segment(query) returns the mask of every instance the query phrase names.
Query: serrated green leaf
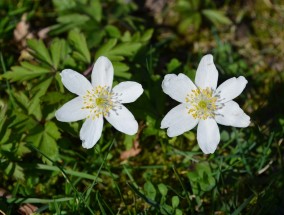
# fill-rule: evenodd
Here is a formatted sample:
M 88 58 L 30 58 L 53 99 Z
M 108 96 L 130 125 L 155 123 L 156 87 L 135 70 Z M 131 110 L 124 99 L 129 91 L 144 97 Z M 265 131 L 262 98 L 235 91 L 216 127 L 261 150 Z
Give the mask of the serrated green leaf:
M 88 8 L 90 12 L 88 14 L 92 16 L 97 22 L 100 22 L 102 18 L 102 6 L 100 2 L 100 0 L 92 0 L 90 3 L 90 7 Z
M 141 36 L 140 32 L 135 32 L 132 36 L 131 41 L 128 42 L 139 42 L 141 38 Z
M 52 164 L 50 160 L 48 159 L 54 160 L 52 161 L 56 161 L 58 157 L 58 147 L 56 142 L 55 139 L 48 134 L 46 133 L 44 133 L 43 136 L 42 143 L 39 148 L 40 151 L 46 155 L 49 159 L 45 158 L 47 157 L 42 156 L 42 158 L 43 162 L 44 162 L 51 165 Z
M 106 55 L 117 43 L 117 39 L 111 39 L 102 46 L 101 47 L 96 53 L 95 57 L 96 59 L 101 56 L 106 56 Z
M 47 92 L 44 97 L 41 98 L 42 101 L 48 104 L 54 104 L 58 105 L 60 101 L 62 101 L 66 100 L 66 96 L 68 96 L 63 94 L 63 93 L 55 91 L 56 92 Z
M 45 158 L 47 157 L 41 156 L 43 161 L 43 162 L 47 163 L 51 165 L 53 163 L 48 160 L 50 159 L 54 161 L 58 158 L 58 147 L 56 141 L 59 137 L 60 139 L 60 134 L 57 127 L 54 123 L 49 121 L 48 123 L 47 121 L 44 127 L 40 126 L 37 127 L 32 130 L 30 135 L 27 138 L 27 142 L 31 143 L 32 144 L 39 149 L 42 153 L 48 157 L 49 159 Z
M 171 59 L 171 61 L 166 65 L 167 69 L 167 72 L 170 73 L 171 73 L 179 67 L 181 66 L 181 62 L 175 58 Z
M 56 81 L 59 87 L 59 91 L 62 93 L 64 93 L 64 88 L 61 78 L 60 73 L 56 73 L 55 78 Z
M 58 17 L 57 20 L 60 23 L 67 24 L 71 23 L 70 24 L 75 26 L 81 24 L 85 23 L 86 22 L 91 19 L 86 15 L 85 15 L 74 13 L 75 14 L 71 14 L 63 15 Z
M 18 144 L 18 146 L 16 151 L 16 155 L 20 157 L 21 157 L 26 154 L 31 152 L 31 150 L 27 147 L 25 143 L 21 142 Z
M 54 122 L 50 121 L 48 121 L 45 125 L 45 130 L 48 135 L 52 137 L 56 140 L 58 140 L 61 136 L 60 132 L 59 132 L 58 128 Z
M 76 6 L 76 4 L 74 0 L 52 0 L 52 2 L 57 11 L 63 11 L 69 9 L 70 9 Z
M 154 30 L 153 29 L 150 29 L 146 30 L 146 32 L 141 36 L 141 40 L 142 42 L 146 42 L 150 40 L 153 34 Z
M 50 68 L 43 67 L 42 65 L 35 65 L 28 62 L 24 62 L 26 61 L 22 62 L 21 61 L 21 65 L 22 67 L 34 72 L 39 72 L 46 73 L 50 71 Z
M 14 97 L 16 101 L 16 104 L 22 109 L 26 111 L 28 110 L 29 99 L 28 98 L 24 93 L 25 92 L 20 91 L 15 93 L 14 92 Z
M 52 82 L 53 78 L 54 77 L 50 77 L 46 79 L 39 83 L 33 87 L 32 92 L 40 95 L 41 96 L 45 95 L 47 91 L 47 90 Z
M 129 31 L 125 31 L 127 32 L 124 32 L 123 36 L 120 38 L 122 42 L 130 42 L 132 38 L 131 39 L 131 35 Z
M 38 70 L 32 70 L 19 66 L 15 66 L 11 68 L 13 70 L 8 72 L 7 72 L 1 76 L 13 82 L 18 81 L 23 81 L 32 79 L 45 74 L 49 73 L 49 70 L 42 68 Z
M 128 79 L 131 77 L 131 74 L 127 72 L 129 69 L 129 67 L 124 63 L 117 62 L 113 62 L 114 71 L 114 75 L 118 77 L 120 77 Z
M 61 59 L 64 40 L 56 39 L 54 39 L 51 44 L 50 47 L 50 51 L 53 64 L 53 66 L 56 70 L 57 69 L 60 62 L 60 58 Z
M 29 48 L 32 49 L 32 54 L 37 58 L 50 65 L 52 65 L 52 61 L 48 50 L 42 40 L 31 39 L 27 41 L 27 43 Z
M 80 53 L 76 51 L 75 50 L 72 54 L 72 56 L 76 61 L 80 61 L 85 62 L 86 60 L 84 56 Z
M 40 121 L 42 118 L 42 113 L 40 103 L 40 99 L 38 95 L 34 96 L 36 97 L 33 97 L 29 104 L 28 114 L 30 115 L 34 115 L 37 120 Z
M 31 114 L 35 116 L 37 120 L 41 120 L 42 116 L 41 105 L 40 106 L 41 101 L 40 98 L 44 95 L 46 94 L 47 90 L 51 83 L 53 79 L 52 77 L 47 79 L 35 86 L 35 87 L 33 90 L 33 92 L 37 92 L 36 93 L 31 99 L 29 102 L 28 109 L 28 114 Z
M 5 172 L 7 175 L 11 175 L 17 180 L 23 180 L 25 179 L 24 175 L 23 168 L 16 163 L 12 162 L 11 161 L 7 167 L 6 166 Z
M 18 133 L 26 132 L 32 129 L 38 125 L 38 123 L 34 118 L 29 116 L 25 113 L 22 112 L 24 111 L 19 111 L 15 109 L 13 112 L 13 114 L 9 117 L 12 122 L 10 123 L 9 127 L 15 127 L 13 128 L 18 131 L 16 132 Z M 26 111 L 27 113 L 27 110 Z
M 202 20 L 201 14 L 196 12 L 194 13 L 193 13 L 187 18 L 186 18 L 179 23 L 178 28 L 179 32 L 186 34 L 188 31 L 188 29 L 194 27 L 194 30 L 198 30 L 200 27 Z
M 122 61 L 126 58 L 122 56 L 118 56 L 107 54 L 105 55 L 103 55 L 109 58 L 112 62 L 115 61 Z
M 141 43 L 135 42 L 126 42 L 128 43 L 123 43 L 118 45 L 108 52 L 109 55 L 126 56 L 131 56 L 136 52 L 139 50 L 142 45 Z
M 85 36 L 81 33 L 76 30 L 73 30 L 69 32 L 68 36 L 68 40 L 75 49 L 77 51 L 83 56 L 84 56 L 84 62 L 89 63 L 90 63 L 91 57 L 90 59 L 90 54 L 86 41 Z
M 6 143 L 9 139 L 10 136 L 12 132 L 11 129 L 6 129 L 5 131 L 3 130 L 2 129 L 0 134 L 1 134 L 0 144 L 2 144 Z
M 211 22 L 217 26 L 221 24 L 225 24 L 226 25 L 231 24 L 231 20 L 224 15 L 221 11 L 208 9 L 204 9 L 203 11 L 202 9 L 202 14 L 208 18 Z
M 107 25 L 105 28 L 105 30 L 108 34 L 109 35 L 111 36 L 109 37 L 116 38 L 120 38 L 121 36 L 120 30 L 115 26 L 111 25 Z

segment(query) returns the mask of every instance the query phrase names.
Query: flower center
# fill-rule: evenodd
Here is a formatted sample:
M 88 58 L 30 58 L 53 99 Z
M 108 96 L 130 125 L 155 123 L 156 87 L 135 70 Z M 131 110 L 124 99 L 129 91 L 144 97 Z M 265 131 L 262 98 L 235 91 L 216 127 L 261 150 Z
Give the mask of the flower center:
M 202 119 L 204 120 L 208 118 L 214 118 L 215 114 L 215 112 L 218 108 L 217 103 L 218 96 L 214 95 L 213 94 L 213 90 L 209 88 L 204 88 L 206 89 L 199 89 L 193 90 L 189 93 L 187 95 L 186 99 L 186 103 L 189 103 L 190 105 L 188 108 L 188 114 L 190 114 L 196 119 Z
M 92 117 L 93 121 L 94 120 L 102 115 L 103 116 L 108 116 L 110 111 L 113 110 L 116 112 L 116 108 L 120 106 L 120 102 L 118 98 L 118 94 L 112 92 L 109 87 L 105 86 L 98 86 L 90 90 L 88 90 L 86 94 L 83 96 L 84 102 L 83 100 L 84 105 L 81 109 L 87 109 L 91 112 L 88 116 L 88 118 Z

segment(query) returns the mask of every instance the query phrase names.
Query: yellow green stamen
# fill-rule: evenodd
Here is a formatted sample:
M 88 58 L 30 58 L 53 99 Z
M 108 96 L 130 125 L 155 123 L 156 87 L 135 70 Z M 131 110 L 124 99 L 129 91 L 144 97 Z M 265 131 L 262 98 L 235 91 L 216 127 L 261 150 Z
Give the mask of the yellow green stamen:
M 116 108 L 120 106 L 119 105 L 118 95 L 112 92 L 109 88 L 110 87 L 102 86 L 98 86 L 89 91 L 88 89 L 87 93 L 83 96 L 84 102 L 83 100 L 84 105 L 81 109 L 86 109 L 90 111 L 90 113 L 88 116 L 89 119 L 90 117 L 94 120 L 102 115 L 103 116 L 107 116 L 111 110 L 117 111 L 116 110 Z
M 216 103 L 218 98 L 219 97 L 214 96 L 213 94 L 213 90 L 209 88 L 204 88 L 206 89 L 197 89 L 193 90 L 189 93 L 188 94 L 186 98 L 186 103 L 189 103 L 188 113 L 192 115 L 195 119 L 202 119 L 204 120 L 208 118 L 214 118 L 215 114 L 215 112 L 218 108 Z

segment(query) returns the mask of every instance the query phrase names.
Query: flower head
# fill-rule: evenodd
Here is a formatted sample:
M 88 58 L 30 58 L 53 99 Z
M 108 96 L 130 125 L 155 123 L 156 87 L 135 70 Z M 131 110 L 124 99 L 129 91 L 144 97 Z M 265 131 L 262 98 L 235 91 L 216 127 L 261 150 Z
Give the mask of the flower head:
M 165 93 L 175 100 L 181 103 L 168 112 L 161 122 L 161 128 L 167 128 L 167 133 L 169 137 L 177 136 L 192 129 L 197 125 L 197 140 L 201 149 L 205 154 L 214 153 L 220 140 L 220 135 L 217 123 L 228 126 L 241 127 L 247 127 L 250 123 L 250 117 L 244 113 L 237 103 L 232 100 L 240 95 L 247 83 L 247 81 L 243 76 L 229 79 L 223 83 L 217 88 L 218 72 L 214 64 L 212 55 L 205 55 L 201 60 L 197 69 L 195 80 L 195 84 L 186 76 L 182 74 L 177 75 L 171 74 L 166 75 L 162 83 L 162 88 Z
M 94 146 L 101 136 L 103 125 L 103 117 L 118 130 L 124 133 L 131 135 L 135 134 L 138 129 L 138 124 L 133 115 L 123 104 L 133 102 L 143 93 L 143 88 L 139 83 L 130 81 L 122 82 L 112 89 L 112 85 L 114 72 L 112 64 L 108 58 L 102 56 L 97 59 L 94 65 L 91 78 L 93 83 L 91 83 L 82 75 L 70 69 L 66 69 L 61 72 L 62 83 L 70 92 L 79 95 L 65 104 L 55 113 L 57 120 L 65 122 L 71 122 L 86 119 L 80 131 L 80 139 L 82 140 L 84 148 L 90 148 Z

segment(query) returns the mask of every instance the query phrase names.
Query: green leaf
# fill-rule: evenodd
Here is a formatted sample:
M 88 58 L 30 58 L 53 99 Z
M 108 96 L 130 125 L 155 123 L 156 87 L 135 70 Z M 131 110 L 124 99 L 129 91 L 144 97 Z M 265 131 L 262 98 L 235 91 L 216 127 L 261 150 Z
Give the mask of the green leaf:
M 60 11 L 64 11 L 65 10 L 70 9 L 76 6 L 76 4 L 74 0 L 52 0 L 52 2 L 54 6 L 56 9 L 56 10 Z
M 98 22 L 100 22 L 102 18 L 102 6 L 100 2 L 100 0 L 92 0 L 90 4 L 89 10 L 90 12 L 89 14 Z
M 113 62 L 114 71 L 114 75 L 118 77 L 120 77 L 128 79 L 131 77 L 131 74 L 127 72 L 129 69 L 129 67 L 124 63 L 117 62 Z
M 150 29 L 146 30 L 146 32 L 142 35 L 141 40 L 142 42 L 146 42 L 150 40 L 153 34 L 154 30 L 153 29 Z
M 194 169 L 191 171 L 187 173 L 187 175 L 189 178 L 192 184 L 193 191 L 194 193 L 198 191 L 197 190 L 201 188 L 202 191 L 208 191 L 212 189 L 215 185 L 215 183 L 216 183 L 211 171 L 209 164 L 206 162 L 201 162 L 196 164 Z
M 16 153 L 17 156 L 21 157 L 26 154 L 31 152 L 31 150 L 25 145 L 27 144 L 22 142 L 18 144 L 18 147 Z
M 20 91 L 15 93 L 14 92 L 14 97 L 16 101 L 16 104 L 22 109 L 26 111 L 28 110 L 29 101 L 28 97 L 23 93 L 25 92 Z
M 170 73 L 171 73 L 179 67 L 181 66 L 181 62 L 175 58 L 171 59 L 171 61 L 166 65 L 167 67 L 167 72 Z
M 175 211 L 175 215 L 183 215 L 183 213 L 180 209 L 176 209 Z
M 60 62 L 62 49 L 63 49 L 65 41 L 63 40 L 58 39 L 54 39 L 51 44 L 50 47 L 51 56 L 53 64 L 53 66 L 56 70 L 57 69 Z
M 57 19 L 58 22 L 61 23 L 66 24 L 70 24 L 70 26 L 68 27 L 75 26 L 85 23 L 89 20 L 91 19 L 86 15 L 85 15 L 74 13 L 75 14 L 70 14 L 59 16 Z
M 110 37 L 115 38 L 120 38 L 121 36 L 121 34 L 119 30 L 116 26 L 111 25 L 107 25 L 105 28 L 105 30 L 108 34 Z
M 144 185 L 144 190 L 147 197 L 152 200 L 155 200 L 156 194 L 156 190 L 153 184 L 149 181 L 147 181 Z
M 168 192 L 168 190 L 167 186 L 161 183 L 161 184 L 158 185 L 158 189 L 162 196 L 166 196 Z
M 127 56 L 131 56 L 136 52 L 139 50 L 142 45 L 141 43 L 135 42 L 126 42 L 128 43 L 123 43 L 116 46 L 116 47 L 109 51 L 108 55 L 118 55 Z
M 184 33 L 182 34 L 186 34 L 187 33 L 189 28 L 194 28 L 194 30 L 198 30 L 199 29 L 201 24 L 202 18 L 200 14 L 195 12 L 195 13 L 192 14 L 188 17 L 184 19 L 179 23 L 178 28 L 179 32 Z
M 46 94 L 47 90 L 51 83 L 53 79 L 52 77 L 45 80 L 34 87 L 32 91 L 37 93 L 35 93 L 35 94 L 29 102 L 28 110 L 28 114 L 31 114 L 35 116 L 38 121 L 42 118 L 42 114 L 40 102 L 41 102 L 40 98 L 44 95 Z
M 102 46 L 101 47 L 96 53 L 95 57 L 96 59 L 101 56 L 105 56 L 117 43 L 117 39 L 109 39 L 111 40 L 107 40 L 109 41 L 107 42 Z
M 117 39 L 110 39 L 109 41 L 98 50 L 96 54 L 96 58 L 97 58 L 102 55 L 108 57 L 110 60 L 115 61 L 119 61 L 123 60 L 125 56 L 132 56 L 139 50 L 142 45 L 140 42 L 126 42 L 116 45 L 117 43 Z
M 48 123 L 47 121 L 44 127 L 40 126 L 36 127 L 27 138 L 27 142 L 28 142 L 32 144 L 36 147 L 45 155 L 50 159 L 45 158 L 47 157 L 42 156 L 42 160 L 46 163 L 51 165 L 52 163 L 49 159 L 54 161 L 58 159 L 58 149 L 57 142 L 56 142 L 60 137 L 60 133 L 57 127 L 53 122 L 49 121 Z
M 86 42 L 85 36 L 81 33 L 76 30 L 73 30 L 69 32 L 68 36 L 68 40 L 75 49 L 77 51 L 84 57 L 84 62 L 89 63 L 90 63 L 91 59 L 90 57 L 90 53 Z
M 50 72 L 49 69 L 33 65 L 23 61 L 22 66 L 15 66 L 10 69 L 13 71 L 6 72 L 6 73 L 2 75 L 2 77 L 12 81 L 12 82 L 19 81 L 23 81 L 32 79 L 42 75 L 46 74 Z
M 31 39 L 27 41 L 27 43 L 29 48 L 32 49 L 32 54 L 37 58 L 50 65 L 52 65 L 52 61 L 48 50 L 42 40 Z
M 179 197 L 177 196 L 173 196 L 172 199 L 172 206 L 173 208 L 177 208 L 180 202 Z
M 221 24 L 223 24 L 227 25 L 231 24 L 231 20 L 224 15 L 223 12 L 217 10 L 205 9 L 203 11 L 202 9 L 202 14 L 208 18 L 213 24 L 217 26 Z
M 42 157 L 42 161 L 48 164 L 52 164 L 49 159 L 55 161 L 58 159 L 58 147 L 56 142 L 54 138 L 47 133 L 45 132 L 42 137 L 42 144 L 40 144 L 39 150 L 40 150 L 50 159 L 45 158 L 47 157 Z
M 7 167 L 6 166 L 5 173 L 8 175 L 12 175 L 15 179 L 19 180 L 23 180 L 25 179 L 24 175 L 23 168 L 16 163 L 12 162 L 10 162 Z
M 61 136 L 60 132 L 59 132 L 58 128 L 55 123 L 54 123 L 50 121 L 48 122 L 47 122 L 45 126 L 45 130 L 47 133 L 49 135 L 55 139 L 56 140 L 58 140 Z

